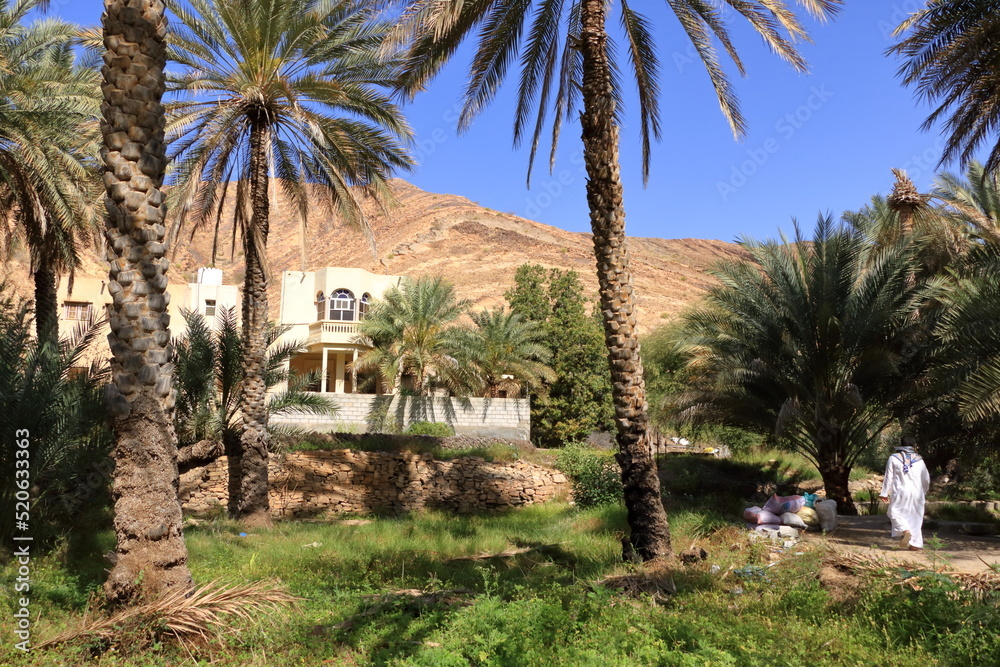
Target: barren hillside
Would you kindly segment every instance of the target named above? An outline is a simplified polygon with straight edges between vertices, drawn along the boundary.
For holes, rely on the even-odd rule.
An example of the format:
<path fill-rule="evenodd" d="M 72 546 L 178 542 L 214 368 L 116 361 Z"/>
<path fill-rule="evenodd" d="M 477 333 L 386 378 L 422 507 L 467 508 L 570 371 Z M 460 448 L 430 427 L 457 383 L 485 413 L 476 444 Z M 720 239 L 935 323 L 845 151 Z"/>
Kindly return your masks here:
<path fill-rule="evenodd" d="M 496 304 L 511 284 L 516 267 L 527 262 L 576 270 L 595 297 L 597 289 L 590 234 L 573 233 L 483 207 L 461 196 L 428 193 L 399 179 L 393 183 L 400 204 L 385 216 L 372 211 L 371 222 L 377 249 L 377 258 L 360 232 L 332 222 L 319 206 L 311 207 L 305 246 L 307 271 L 324 266 L 357 267 L 380 273 L 407 275 L 441 274 L 455 283 L 461 295 L 481 306 Z M 696 300 L 710 282 L 704 270 L 718 260 L 737 256 L 741 252 L 734 244 L 709 240 L 687 239 L 630 238 L 641 329 L 648 330 Z M 302 269 L 299 234 L 294 212 L 279 195 L 268 238 L 268 253 L 274 272 Z M 209 265 L 213 240 L 210 228 L 192 234 L 189 226 L 181 232 L 170 282 L 193 281 L 197 267 Z M 235 257 L 230 255 L 231 224 L 221 229 L 216 266 L 224 270 L 226 283 L 241 284 L 243 273 L 242 253 L 237 241 Z M 103 273 L 102 263 L 88 261 L 83 275 Z M 271 312 L 276 313 L 279 294 L 276 288 L 271 291 Z"/>

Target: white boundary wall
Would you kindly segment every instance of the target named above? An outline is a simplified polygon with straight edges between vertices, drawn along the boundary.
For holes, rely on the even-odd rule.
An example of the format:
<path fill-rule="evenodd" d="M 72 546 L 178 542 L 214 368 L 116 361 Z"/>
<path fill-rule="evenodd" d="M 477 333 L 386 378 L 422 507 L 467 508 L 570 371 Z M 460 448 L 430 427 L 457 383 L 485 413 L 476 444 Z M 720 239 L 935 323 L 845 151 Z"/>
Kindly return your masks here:
<path fill-rule="evenodd" d="M 451 397 L 417 397 L 393 395 L 351 394 L 329 394 L 330 398 L 340 406 L 339 413 L 331 417 L 303 414 L 272 416 L 271 423 L 298 427 L 304 430 L 362 432 L 369 430 L 405 430 L 411 423 L 419 421 L 446 422 L 454 428 L 457 435 L 519 439 L 530 439 L 530 399 L 455 398 Z"/>

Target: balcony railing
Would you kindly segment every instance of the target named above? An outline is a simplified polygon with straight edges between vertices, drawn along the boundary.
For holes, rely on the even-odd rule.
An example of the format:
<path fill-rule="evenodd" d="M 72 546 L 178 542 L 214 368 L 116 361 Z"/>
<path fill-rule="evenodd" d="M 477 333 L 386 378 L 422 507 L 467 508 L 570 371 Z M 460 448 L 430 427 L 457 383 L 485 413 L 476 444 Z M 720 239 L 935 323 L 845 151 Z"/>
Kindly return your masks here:
<path fill-rule="evenodd" d="M 310 323 L 309 330 L 309 343 L 319 342 L 344 343 L 351 342 L 351 339 L 358 334 L 358 322 L 323 321 Z"/>

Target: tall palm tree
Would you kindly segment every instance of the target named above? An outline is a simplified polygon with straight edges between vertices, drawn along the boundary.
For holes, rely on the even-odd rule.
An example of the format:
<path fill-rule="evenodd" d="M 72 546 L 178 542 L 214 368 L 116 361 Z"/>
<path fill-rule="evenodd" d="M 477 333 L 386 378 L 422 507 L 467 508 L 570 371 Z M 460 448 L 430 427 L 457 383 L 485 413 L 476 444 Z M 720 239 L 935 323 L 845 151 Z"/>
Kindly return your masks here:
<path fill-rule="evenodd" d="M 436 385 L 458 393 L 468 393 L 477 384 L 473 368 L 460 360 L 462 346 L 456 321 L 468 309 L 469 301 L 457 298 L 453 285 L 440 277 L 424 276 L 416 279 L 407 279 L 398 287 L 392 287 L 370 305 L 365 319 L 360 322 L 357 340 L 371 348 L 358 358 L 354 365 L 359 371 L 374 371 L 387 389 L 394 390 L 400 382 L 410 381 L 412 390 L 419 396 L 427 396 Z"/>
<path fill-rule="evenodd" d="M 35 287 L 36 332 L 39 338 L 58 339 L 58 322 L 56 288 L 58 274 L 68 271 L 71 282 L 80 244 L 93 241 L 97 234 L 97 220 L 94 205 L 99 187 L 96 165 L 97 154 L 98 72 L 77 62 L 70 45 L 78 30 L 71 24 L 56 20 L 39 21 L 27 26 L 22 23 L 28 11 L 37 6 L 33 0 L 13 4 L 0 2 L 0 206 L 7 229 L 0 247 L 6 255 L 12 251 L 11 239 L 23 241 L 28 248 Z"/>
<path fill-rule="evenodd" d="M 243 353 L 240 514 L 247 523 L 268 523 L 266 365 L 269 270 L 266 255 L 270 210 L 269 177 L 276 177 L 284 194 L 296 209 L 304 228 L 312 192 L 317 195 L 326 212 L 358 227 L 371 239 L 363 206 L 367 198 L 384 207 L 394 200 L 386 183 L 394 169 L 406 169 L 413 165 L 403 146 L 412 134 L 398 109 L 381 90 L 392 83 L 396 67 L 381 46 L 389 25 L 373 21 L 373 9 L 353 0 L 195 0 L 183 3 L 167 0 L 181 24 L 171 34 L 172 56 L 185 70 L 170 83 L 180 100 L 173 104 L 169 132 L 178 166 L 176 182 L 180 208 L 174 234 L 189 216 L 198 224 L 214 219 L 217 229 L 231 181 L 236 181 L 235 227 L 241 234 L 245 264 L 242 313 Z"/>
<path fill-rule="evenodd" d="M 507 311 L 502 305 L 492 310 L 485 309 L 471 314 L 472 326 L 459 331 L 460 337 L 462 362 L 474 368 L 479 377 L 479 391 L 484 397 L 496 398 L 502 395 L 515 397 L 541 389 L 543 381 L 553 382 L 556 374 L 546 364 L 552 357 L 550 350 L 543 344 L 544 332 L 542 324 L 525 319 L 518 313 Z"/>
<path fill-rule="evenodd" d="M 166 162 L 164 135 L 165 114 L 161 102 L 165 87 L 167 21 L 161 0 L 106 0 L 102 19 L 105 53 L 102 117 L 104 180 L 107 192 L 106 235 L 110 265 L 108 289 L 113 298 L 109 317 L 112 379 L 106 392 L 116 438 L 114 483 L 117 558 L 104 588 L 110 600 L 121 602 L 192 585 L 181 523 L 181 510 L 177 495 L 177 450 L 171 415 L 175 400 L 170 359 L 166 244 L 164 193 L 161 189 Z"/>
<path fill-rule="evenodd" d="M 413 40 L 401 87 L 409 95 L 415 94 L 440 70 L 464 39 L 477 30 L 477 43 L 459 121 L 461 130 L 492 100 L 511 63 L 520 54 L 520 80 L 514 126 L 515 144 L 531 132 L 531 167 L 550 103 L 554 99 L 552 161 L 563 117 L 572 118 L 582 97 L 581 119 L 587 190 L 608 356 L 611 369 L 618 435 L 619 454 L 632 548 L 644 561 L 670 554 L 669 528 L 660 496 L 659 484 L 648 441 L 648 413 L 637 332 L 632 276 L 625 238 L 625 220 L 618 160 L 618 126 L 623 93 L 618 76 L 622 68 L 606 30 L 605 0 L 526 0 L 516 3 L 495 0 L 443 3 L 436 0 L 396 0 L 405 7 L 397 35 Z M 723 112 L 737 138 L 745 133 L 746 125 L 713 42 L 717 41 L 742 74 L 746 72 L 733 44 L 721 10 L 730 9 L 748 22 L 774 52 L 801 71 L 806 65 L 792 43 L 807 34 L 784 0 L 725 0 L 720 4 L 697 0 L 668 0 L 667 4 L 704 62 Z M 649 175 L 650 137 L 660 138 L 659 71 L 650 20 L 624 0 L 619 4 L 622 36 L 639 95 L 644 177 Z M 837 6 L 840 0 L 798 0 L 820 17 Z M 532 108 L 538 107 L 532 123 Z"/>
<path fill-rule="evenodd" d="M 791 243 L 742 241 L 751 258 L 723 263 L 713 273 L 720 283 L 709 291 L 706 306 L 685 318 L 683 351 L 689 356 L 688 369 L 692 389 L 679 399 L 680 418 L 720 422 L 752 429 L 782 438 L 816 465 L 823 478 L 827 496 L 837 501 L 843 513 L 855 512 L 848 484 L 850 472 L 857 458 L 892 424 L 918 388 L 923 366 L 913 362 L 912 329 L 923 325 L 912 317 L 928 294 L 927 286 L 912 279 L 917 267 L 911 244 L 904 241 L 883 247 L 873 246 L 864 235 L 850 228 L 837 229 L 830 218 L 820 218 L 811 242 L 797 231 Z"/>
<path fill-rule="evenodd" d="M 222 309 L 217 318 L 218 326 L 214 332 L 200 312 L 182 311 L 188 327 L 186 335 L 174 341 L 176 356 L 176 380 L 178 392 L 176 423 L 183 445 L 180 452 L 180 472 L 206 464 L 226 454 L 229 472 L 229 513 L 234 516 L 238 514 L 239 476 L 240 404 L 242 370 L 240 329 L 234 308 Z M 314 379 L 311 375 L 297 376 L 288 370 L 287 363 L 290 358 L 305 351 L 298 341 L 278 341 L 291 327 L 270 325 L 267 334 L 268 351 L 266 361 L 265 382 L 268 390 L 283 382 L 288 389 L 268 396 L 268 416 L 287 414 L 333 415 L 340 409 L 335 403 L 323 395 L 305 390 Z M 213 446 L 201 448 L 197 442 L 211 440 Z"/>
<path fill-rule="evenodd" d="M 981 146 L 990 146 L 985 171 L 995 173 L 1000 166 L 1000 136 L 996 133 L 1000 118 L 1000 42 L 995 38 L 1000 30 L 1000 14 L 995 0 L 932 0 L 923 8 L 913 13 L 896 28 L 895 35 L 904 37 L 888 51 L 905 58 L 898 72 L 905 85 L 915 87 L 919 96 L 935 106 L 922 127 L 928 129 L 941 119 L 949 134 L 941 160 L 941 164 L 954 160 L 963 168 L 971 161 Z"/>

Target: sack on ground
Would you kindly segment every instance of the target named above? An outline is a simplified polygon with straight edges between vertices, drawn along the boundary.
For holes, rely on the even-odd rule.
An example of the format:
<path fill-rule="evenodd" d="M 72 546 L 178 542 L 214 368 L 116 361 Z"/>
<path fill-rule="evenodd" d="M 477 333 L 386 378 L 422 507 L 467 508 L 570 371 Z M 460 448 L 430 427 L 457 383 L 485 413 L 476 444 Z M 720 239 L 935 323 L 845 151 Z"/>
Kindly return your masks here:
<path fill-rule="evenodd" d="M 754 506 L 744 510 L 744 519 L 750 524 L 781 524 L 781 519 L 776 515 L 759 507 Z"/>
<path fill-rule="evenodd" d="M 780 515 L 781 523 L 786 526 L 790 526 L 801 529 L 806 529 L 807 525 L 801 517 L 797 513 L 787 512 Z"/>
<path fill-rule="evenodd" d="M 816 527 L 820 527 L 820 519 L 815 509 L 809 507 L 805 507 L 796 514 L 807 526 Z"/>
<path fill-rule="evenodd" d="M 778 515 L 788 512 L 797 512 L 804 507 L 805 500 L 801 495 L 796 495 L 780 497 L 775 494 L 765 504 L 763 509 L 772 513 Z"/>
<path fill-rule="evenodd" d="M 829 532 L 837 527 L 837 505 L 836 500 L 828 499 L 815 502 L 815 510 L 819 517 L 820 527 L 825 531 Z"/>
<path fill-rule="evenodd" d="M 818 500 L 818 495 L 816 494 L 806 492 L 803 496 L 805 502 L 804 505 L 805 508 L 813 509 L 816 501 Z"/>

